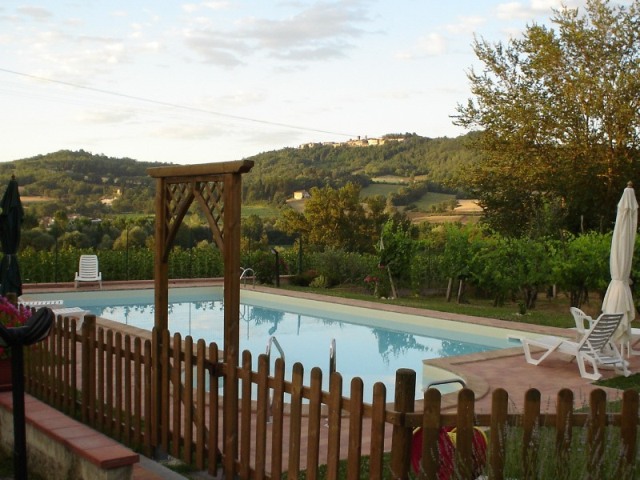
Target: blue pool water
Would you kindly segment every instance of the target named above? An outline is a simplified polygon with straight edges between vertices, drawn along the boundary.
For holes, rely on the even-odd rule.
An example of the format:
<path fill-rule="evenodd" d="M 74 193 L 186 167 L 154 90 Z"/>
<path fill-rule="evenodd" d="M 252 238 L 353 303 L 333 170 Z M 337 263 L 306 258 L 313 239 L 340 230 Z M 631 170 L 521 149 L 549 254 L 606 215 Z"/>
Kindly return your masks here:
<path fill-rule="evenodd" d="M 514 346 L 508 340 L 506 331 L 419 316 L 401 314 L 262 293 L 247 289 L 241 291 L 240 324 L 240 350 L 251 350 L 256 364 L 258 355 L 265 352 L 270 337 L 274 336 L 282 347 L 288 372 L 295 362 L 302 362 L 307 376 L 313 366 L 319 366 L 328 381 L 330 345 L 335 338 L 337 370 L 342 374 L 345 396 L 352 377 L 363 378 L 366 392 L 370 398 L 373 384 L 379 380 L 387 385 L 387 401 L 393 401 L 395 373 L 400 367 L 416 370 L 418 397 L 423 386 L 434 379 L 428 371 L 423 371 L 423 360 L 481 352 Z M 223 350 L 223 293 L 221 288 L 198 287 L 194 288 L 174 288 L 169 290 L 169 328 L 171 332 L 179 332 L 184 336 L 190 335 L 196 340 L 202 337 L 207 343 L 214 342 Z M 33 299 L 64 299 L 64 307 L 79 306 L 96 315 L 151 331 L 154 323 L 153 290 L 128 291 L 73 292 L 62 294 L 32 295 Z M 277 348 L 271 346 L 272 359 L 278 356 Z"/>

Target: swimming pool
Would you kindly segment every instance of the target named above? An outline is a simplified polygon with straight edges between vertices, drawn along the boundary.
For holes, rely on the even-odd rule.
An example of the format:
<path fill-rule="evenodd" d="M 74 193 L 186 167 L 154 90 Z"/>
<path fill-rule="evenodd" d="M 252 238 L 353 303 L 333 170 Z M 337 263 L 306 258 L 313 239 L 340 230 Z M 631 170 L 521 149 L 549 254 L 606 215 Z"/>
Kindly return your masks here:
<path fill-rule="evenodd" d="M 330 347 L 335 338 L 336 368 L 342 375 L 346 396 L 352 378 L 358 376 L 364 381 L 366 392 L 370 397 L 373 383 L 381 380 L 387 387 L 387 401 L 393 400 L 395 373 L 398 368 L 409 368 L 417 371 L 417 386 L 418 392 L 431 381 L 441 378 L 443 374 L 424 370 L 422 360 L 501 349 L 514 346 L 508 339 L 509 332 L 501 329 L 425 317 L 270 294 L 244 288 L 241 292 L 240 321 L 240 350 L 251 350 L 256 365 L 258 355 L 265 352 L 270 338 L 274 336 L 284 352 L 288 373 L 295 362 L 302 362 L 307 376 L 314 365 L 322 369 L 326 390 L 328 385 Z M 223 290 L 219 287 L 169 288 L 169 330 L 217 344 L 224 349 Z M 99 316 L 148 330 L 152 329 L 154 322 L 153 289 L 140 290 L 77 292 L 29 295 L 34 300 L 64 299 L 65 307 L 78 306 Z M 272 360 L 278 355 L 276 348 L 271 346 Z"/>

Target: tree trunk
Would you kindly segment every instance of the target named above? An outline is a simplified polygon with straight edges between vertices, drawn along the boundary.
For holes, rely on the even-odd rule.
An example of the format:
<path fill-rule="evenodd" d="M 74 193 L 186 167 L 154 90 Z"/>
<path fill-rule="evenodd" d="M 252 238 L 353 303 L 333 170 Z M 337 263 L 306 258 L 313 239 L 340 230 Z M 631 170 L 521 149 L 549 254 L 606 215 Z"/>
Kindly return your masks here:
<path fill-rule="evenodd" d="M 389 278 L 391 291 L 392 297 L 394 299 L 398 298 L 397 293 L 393 279 L 389 268 L 387 266 L 387 270 Z"/>
<path fill-rule="evenodd" d="M 459 304 L 464 303 L 464 299 L 463 299 L 465 287 L 464 279 L 460 279 L 459 281 L 459 285 L 457 299 L 457 303 Z"/>
<path fill-rule="evenodd" d="M 448 281 L 448 284 L 446 294 L 446 301 L 449 302 L 451 301 L 452 289 L 453 282 L 453 278 L 451 276 Z"/>

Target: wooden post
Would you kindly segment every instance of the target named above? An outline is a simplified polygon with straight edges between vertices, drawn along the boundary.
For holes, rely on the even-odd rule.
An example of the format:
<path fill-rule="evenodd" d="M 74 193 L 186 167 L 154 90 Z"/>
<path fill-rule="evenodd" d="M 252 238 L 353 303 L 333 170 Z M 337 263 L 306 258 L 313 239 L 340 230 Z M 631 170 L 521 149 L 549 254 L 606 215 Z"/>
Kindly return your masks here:
<path fill-rule="evenodd" d="M 421 468 L 420 479 L 433 480 L 438 479 L 439 463 L 439 454 L 438 445 L 441 426 L 441 392 L 435 388 L 429 388 L 424 393 L 424 401 L 422 431 L 423 444 L 422 447 Z"/>
<path fill-rule="evenodd" d="M 411 428 L 403 425 L 393 425 L 392 437 L 391 454 L 390 466 L 393 479 L 408 479 L 411 449 L 412 433 Z M 396 376 L 394 409 L 401 414 L 414 412 L 415 402 L 416 372 L 410 369 L 397 369 Z"/>
<path fill-rule="evenodd" d="M 168 255 L 164 255 L 166 245 L 167 229 L 167 218 L 168 210 L 166 206 L 167 198 L 165 178 L 157 178 L 156 185 L 155 212 L 156 213 L 154 267 L 154 313 L 155 317 L 154 325 L 157 332 L 152 337 L 152 413 L 153 417 L 151 421 L 153 425 L 151 443 L 156 458 L 163 458 L 167 452 L 161 452 L 162 410 L 162 372 L 162 331 L 168 329 Z"/>
<path fill-rule="evenodd" d="M 468 479 L 473 478 L 473 452 L 472 441 L 474 429 L 474 413 L 475 395 L 473 391 L 467 388 L 463 388 L 458 394 L 457 422 L 456 433 L 455 463 L 457 475 L 464 479 Z"/>
<path fill-rule="evenodd" d="M 637 437 L 638 423 L 639 393 L 631 389 L 624 391 L 622 400 L 621 421 L 621 429 L 622 449 L 620 463 L 617 478 L 631 478 L 636 460 Z"/>
<path fill-rule="evenodd" d="M 224 191 L 225 204 L 224 215 L 224 248 L 225 252 L 224 275 L 225 280 L 224 297 L 224 354 L 227 367 L 227 373 L 224 384 L 224 401 L 223 406 L 224 416 L 223 431 L 225 442 L 225 478 L 233 478 L 235 474 L 235 461 L 237 457 L 238 447 L 238 389 L 237 368 L 239 364 L 239 329 L 240 307 L 240 274 L 241 202 L 241 174 L 233 174 L 225 176 Z"/>
<path fill-rule="evenodd" d="M 522 455 L 524 467 L 524 479 L 533 479 L 537 478 L 537 472 L 536 467 L 538 462 L 539 436 L 535 434 L 537 429 L 541 428 L 540 421 L 541 397 L 540 391 L 536 389 L 529 389 L 525 394 L 525 399 L 523 425 Z"/>
<path fill-rule="evenodd" d="M 568 460 L 570 452 L 572 438 L 573 410 L 573 392 L 566 388 L 559 391 L 557 396 L 556 433 L 556 442 L 557 474 L 556 478 L 567 478 L 567 470 L 569 467 Z"/>
<path fill-rule="evenodd" d="M 168 327 L 168 262 L 170 249 L 184 217 L 194 200 L 200 205 L 207 220 L 217 246 L 221 249 L 224 259 L 224 356 L 227 366 L 224 384 L 223 426 L 224 444 L 224 472 L 226 478 L 234 478 L 238 449 L 238 384 L 240 293 L 240 249 L 241 175 L 250 171 L 254 163 L 248 160 L 183 166 L 154 167 L 146 171 L 157 180 L 156 202 L 156 243 L 154 269 L 155 277 L 155 327 L 158 331 L 153 348 L 153 393 L 154 409 L 152 419 L 155 428 L 152 443 L 157 449 L 161 444 L 160 432 L 169 428 L 167 415 L 162 415 L 159 406 L 163 404 L 163 395 L 167 394 L 161 387 L 163 378 L 168 378 L 168 374 L 161 370 L 169 368 L 168 361 L 164 365 L 161 358 L 163 333 Z"/>
<path fill-rule="evenodd" d="M 508 394 L 503 388 L 497 388 L 492 395 L 492 404 L 490 434 L 489 445 L 490 449 L 488 462 L 490 466 L 489 472 L 492 472 L 492 479 L 497 480 L 504 480 L 504 472 L 506 452 L 506 432 L 508 412 Z"/>
<path fill-rule="evenodd" d="M 81 409 L 82 421 L 88 425 L 93 418 L 93 412 L 91 411 L 92 397 L 95 399 L 95 327 L 96 315 L 89 314 L 84 317 L 84 321 L 82 327 L 82 393 L 82 407 Z"/>
<path fill-rule="evenodd" d="M 602 478 L 601 476 L 605 446 L 605 433 L 607 424 L 606 403 L 606 396 L 605 391 L 599 388 L 592 391 L 590 395 L 590 405 L 588 429 L 587 453 L 588 463 L 588 474 L 589 478 L 594 479 Z"/>

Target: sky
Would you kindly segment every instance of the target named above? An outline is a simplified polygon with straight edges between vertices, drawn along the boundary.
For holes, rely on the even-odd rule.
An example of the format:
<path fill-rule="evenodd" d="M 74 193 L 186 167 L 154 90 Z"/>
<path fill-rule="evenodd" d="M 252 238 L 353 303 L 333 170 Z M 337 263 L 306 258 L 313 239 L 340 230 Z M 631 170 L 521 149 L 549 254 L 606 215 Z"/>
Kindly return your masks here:
<path fill-rule="evenodd" d="M 468 71 L 481 68 L 472 50 L 474 36 L 498 43 L 521 35 L 528 23 L 547 23 L 561 0 L 342 0 L 211 0 L 187 2 L 174 0 L 3 0 L 0 4 L 0 163 L 68 149 L 145 161 L 191 164 L 238 160 L 263 152 L 314 142 L 340 142 L 359 137 L 377 137 L 391 133 L 414 133 L 427 137 L 456 137 L 467 132 L 451 123 L 457 106 L 471 98 Z M 581 8 L 585 0 L 565 0 L 564 5 Z"/>

